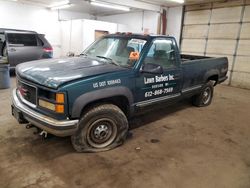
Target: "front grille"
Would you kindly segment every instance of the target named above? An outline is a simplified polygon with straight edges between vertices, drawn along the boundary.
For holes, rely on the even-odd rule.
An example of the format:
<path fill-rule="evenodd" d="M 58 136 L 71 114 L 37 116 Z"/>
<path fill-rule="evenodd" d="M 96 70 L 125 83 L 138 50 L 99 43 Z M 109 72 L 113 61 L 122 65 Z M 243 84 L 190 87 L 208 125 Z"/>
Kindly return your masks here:
<path fill-rule="evenodd" d="M 22 98 L 30 103 L 34 104 L 35 106 L 36 104 L 36 88 L 28 84 L 24 83 L 20 81 L 18 81 L 18 90 Z"/>

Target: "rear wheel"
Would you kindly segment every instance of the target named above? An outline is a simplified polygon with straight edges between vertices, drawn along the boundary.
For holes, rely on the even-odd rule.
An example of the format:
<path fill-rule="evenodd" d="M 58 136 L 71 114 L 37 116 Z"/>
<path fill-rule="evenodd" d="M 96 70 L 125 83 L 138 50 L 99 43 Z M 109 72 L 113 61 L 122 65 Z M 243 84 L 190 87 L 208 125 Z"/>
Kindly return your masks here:
<path fill-rule="evenodd" d="M 81 152 L 96 152 L 109 150 L 114 148 L 122 144 L 125 140 L 127 135 L 128 129 L 128 123 L 127 119 L 125 115 L 121 110 L 121 109 L 116 106 L 112 104 L 102 104 L 104 105 L 99 105 L 92 108 L 85 113 L 81 119 L 79 123 L 79 128 L 77 132 L 71 137 L 71 141 L 73 146 L 76 151 Z"/>
<path fill-rule="evenodd" d="M 214 88 L 213 87 L 213 83 L 212 81 L 208 81 L 204 86 L 201 91 L 200 94 L 193 96 L 192 101 L 193 105 L 200 107 L 202 107 L 210 105 L 212 101 L 213 96 L 213 92 Z"/>

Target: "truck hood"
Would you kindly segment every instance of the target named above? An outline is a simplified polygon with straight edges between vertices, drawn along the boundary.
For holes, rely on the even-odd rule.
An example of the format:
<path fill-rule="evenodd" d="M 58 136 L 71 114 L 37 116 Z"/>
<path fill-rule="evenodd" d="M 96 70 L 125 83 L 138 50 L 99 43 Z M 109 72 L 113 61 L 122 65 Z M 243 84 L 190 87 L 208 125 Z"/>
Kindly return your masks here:
<path fill-rule="evenodd" d="M 16 68 L 17 75 L 23 78 L 41 85 L 52 88 L 57 89 L 61 85 L 74 80 L 101 74 L 117 71 L 127 70 L 126 68 L 114 65 L 107 62 L 87 57 L 74 57 L 72 58 L 56 59 L 52 59 L 33 61 L 25 63 L 19 64 Z"/>

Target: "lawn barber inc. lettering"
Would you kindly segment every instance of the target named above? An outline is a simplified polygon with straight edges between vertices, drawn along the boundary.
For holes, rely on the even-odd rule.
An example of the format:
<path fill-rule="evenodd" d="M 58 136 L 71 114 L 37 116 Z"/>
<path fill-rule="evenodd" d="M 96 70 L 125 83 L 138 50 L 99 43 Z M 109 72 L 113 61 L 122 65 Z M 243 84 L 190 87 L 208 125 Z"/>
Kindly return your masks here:
<path fill-rule="evenodd" d="M 170 75 L 165 75 L 157 76 L 149 78 L 144 77 L 144 84 L 149 84 L 163 82 L 170 81 L 174 80 L 174 75 L 168 74 Z"/>
<path fill-rule="evenodd" d="M 154 84 L 150 87 L 152 87 L 152 89 L 157 89 L 155 90 L 147 91 L 144 96 L 147 98 L 149 97 L 161 95 L 171 93 L 173 92 L 173 87 L 168 87 L 168 81 L 172 81 L 175 80 L 174 77 L 175 76 L 170 74 L 168 75 L 164 75 L 156 76 L 148 78 L 144 77 L 144 83 L 145 85 L 150 84 Z"/>

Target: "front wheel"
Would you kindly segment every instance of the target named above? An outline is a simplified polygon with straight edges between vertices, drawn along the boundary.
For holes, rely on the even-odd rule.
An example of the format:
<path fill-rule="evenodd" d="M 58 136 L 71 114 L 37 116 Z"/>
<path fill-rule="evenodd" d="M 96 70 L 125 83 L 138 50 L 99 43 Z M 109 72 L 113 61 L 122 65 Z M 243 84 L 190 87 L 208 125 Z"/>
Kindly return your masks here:
<path fill-rule="evenodd" d="M 212 101 L 214 88 L 212 87 L 214 86 L 212 81 L 208 81 L 204 86 L 201 91 L 198 95 L 193 96 L 192 101 L 193 105 L 200 107 L 202 107 L 210 105 Z"/>
<path fill-rule="evenodd" d="M 76 151 L 81 152 L 96 152 L 109 150 L 114 148 L 122 144 L 125 140 L 127 135 L 128 129 L 128 123 L 127 119 L 125 115 L 121 110 L 121 109 L 116 106 L 112 104 L 104 104 L 93 107 L 84 114 L 79 123 L 79 127 L 77 132 L 71 137 L 71 141 L 73 146 Z"/>

